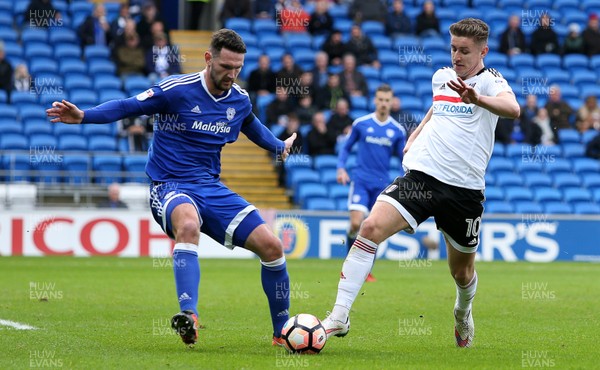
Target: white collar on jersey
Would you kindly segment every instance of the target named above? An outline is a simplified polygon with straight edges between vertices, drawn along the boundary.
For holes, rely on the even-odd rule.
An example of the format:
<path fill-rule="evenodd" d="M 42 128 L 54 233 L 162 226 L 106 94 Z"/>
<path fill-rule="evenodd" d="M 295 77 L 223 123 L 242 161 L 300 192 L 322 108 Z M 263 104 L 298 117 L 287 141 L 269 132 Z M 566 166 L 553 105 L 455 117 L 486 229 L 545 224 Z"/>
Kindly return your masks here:
<path fill-rule="evenodd" d="M 378 124 L 378 125 L 383 126 L 389 123 L 391 118 L 388 114 L 388 118 L 384 121 L 383 122 L 378 120 L 377 117 L 376 113 L 371 113 L 371 118 L 374 119 L 372 120 Z"/>
<path fill-rule="evenodd" d="M 215 96 L 209 92 L 208 88 L 206 84 L 205 76 L 207 71 L 206 69 L 205 69 L 200 72 L 201 82 L 204 89 L 209 96 L 216 102 L 217 102 L 226 98 L 231 94 L 231 89 L 228 90 L 226 94 L 218 98 L 215 98 Z"/>

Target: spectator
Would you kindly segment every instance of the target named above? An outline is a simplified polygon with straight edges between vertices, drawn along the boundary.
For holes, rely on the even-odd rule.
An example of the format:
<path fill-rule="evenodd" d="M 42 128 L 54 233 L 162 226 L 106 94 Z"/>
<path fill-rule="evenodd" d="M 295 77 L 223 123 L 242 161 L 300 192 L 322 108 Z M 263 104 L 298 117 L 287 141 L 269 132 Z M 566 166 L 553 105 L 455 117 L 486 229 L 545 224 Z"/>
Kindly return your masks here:
<path fill-rule="evenodd" d="M 551 125 L 551 120 L 548 115 L 548 111 L 544 108 L 539 108 L 537 115 L 533 118 L 533 122 L 540 128 L 541 132 L 540 143 L 543 145 L 553 145 L 557 143 L 557 137 L 556 133 Z"/>
<path fill-rule="evenodd" d="M 151 1 L 145 3 L 142 7 L 142 17 L 138 22 L 136 26 L 136 31 L 140 38 L 142 46 L 145 50 L 151 48 L 154 43 L 154 36 L 151 29 L 152 24 L 158 21 L 163 21 L 157 13 L 157 9 L 155 4 Z M 168 30 L 164 26 L 164 22 L 162 32 L 168 35 Z"/>
<path fill-rule="evenodd" d="M 13 69 L 11 64 L 6 60 L 5 55 L 5 49 L 4 42 L 0 39 L 0 90 L 5 90 L 9 97 L 12 89 L 13 81 Z"/>
<path fill-rule="evenodd" d="M 313 78 L 313 86 L 312 88 L 315 93 L 321 88 L 325 86 L 327 83 L 329 73 L 328 72 L 328 58 L 327 54 L 323 51 L 318 51 L 315 56 L 315 67 L 311 71 Z"/>
<path fill-rule="evenodd" d="M 520 27 L 521 19 L 516 15 L 512 15 L 509 19 L 507 28 L 501 35 L 499 48 L 500 52 L 504 53 L 510 56 L 518 54 L 525 52 L 527 48 L 524 34 Z"/>
<path fill-rule="evenodd" d="M 547 13 L 544 13 L 540 18 L 540 25 L 533 33 L 531 39 L 531 52 L 535 55 L 546 53 L 551 53 L 558 54 L 559 52 L 558 36 L 552 28 L 552 21 Z"/>
<path fill-rule="evenodd" d="M 368 87 L 365 78 L 362 73 L 356 70 L 356 58 L 351 54 L 346 54 L 343 58 L 343 70 L 340 74 L 340 84 L 346 95 L 351 96 L 368 96 Z"/>
<path fill-rule="evenodd" d="M 84 22 L 79 26 L 79 38 L 80 38 L 82 47 L 90 45 L 102 45 L 106 46 L 109 44 L 110 34 L 110 26 L 106 18 L 106 11 L 104 5 L 101 3 L 97 3 L 94 7 L 92 15 L 88 16 Z"/>
<path fill-rule="evenodd" d="M 139 38 L 139 35 L 137 34 L 135 21 L 132 19 L 127 19 L 122 34 L 117 37 L 113 45 L 113 47 L 115 50 L 122 46 L 126 45 L 126 37 L 132 35 L 134 35 Z"/>
<path fill-rule="evenodd" d="M 550 86 L 550 93 L 549 100 L 545 106 L 550 120 L 551 126 L 557 139 L 558 135 L 558 130 L 566 128 L 571 128 L 569 121 L 569 119 L 573 111 L 569 104 L 562 99 L 560 88 L 556 85 Z"/>
<path fill-rule="evenodd" d="M 253 15 L 251 1 L 249 0 L 225 0 L 219 17 L 222 25 L 224 25 L 227 20 L 231 18 L 241 18 L 252 19 Z"/>
<path fill-rule="evenodd" d="M 303 138 L 302 133 L 298 130 L 300 125 L 299 119 L 294 113 L 290 113 L 286 124 L 285 129 L 278 137 L 280 140 L 284 140 L 290 137 L 294 133 L 296 133 L 296 138 L 293 143 L 290 149 L 290 154 L 300 154 L 304 152 L 303 143 Z M 286 173 L 285 169 L 284 162 L 276 159 L 276 167 L 280 186 L 285 186 Z"/>
<path fill-rule="evenodd" d="M 20 64 L 15 67 L 14 72 L 14 82 L 13 87 L 14 91 L 24 92 L 28 92 L 35 91 L 35 89 L 32 78 L 28 71 L 26 64 Z"/>
<path fill-rule="evenodd" d="M 404 4 L 402 0 L 394 0 L 393 5 L 393 11 L 387 15 L 386 20 L 386 34 L 391 37 L 396 37 L 400 35 L 405 35 L 411 33 L 411 22 L 409 18 L 404 11 Z"/>
<path fill-rule="evenodd" d="M 152 117 L 145 115 L 135 117 L 127 118 L 120 121 L 121 127 L 121 136 L 127 138 L 129 146 L 131 152 L 147 152 L 149 145 L 149 138 L 153 131 L 153 126 Z"/>
<path fill-rule="evenodd" d="M 580 28 L 579 24 L 575 23 L 571 23 L 568 28 L 569 32 L 563 43 L 563 55 L 572 54 L 585 54 L 585 46 L 583 38 L 580 33 Z"/>
<path fill-rule="evenodd" d="M 542 131 L 540 126 L 534 122 L 534 118 L 538 115 L 538 104 L 536 95 L 531 94 L 526 97 L 526 104 L 521 108 L 519 122 L 520 130 L 523 136 L 523 141 L 534 146 L 540 144 L 541 142 Z"/>
<path fill-rule="evenodd" d="M 390 116 L 399 123 L 403 126 L 406 131 L 407 135 L 411 133 L 416 127 L 421 121 L 415 122 L 415 127 L 410 127 L 412 123 L 412 117 L 410 113 L 402 109 L 402 103 L 399 97 L 393 96 L 392 103 L 390 111 Z"/>
<path fill-rule="evenodd" d="M 290 100 L 286 90 L 281 89 L 280 88 L 276 94 L 276 98 L 268 105 L 266 110 L 267 120 L 267 125 L 278 123 L 281 116 L 285 116 L 291 112 L 293 112 L 295 108 L 293 102 Z"/>
<path fill-rule="evenodd" d="M 333 28 L 333 19 L 328 12 L 329 4 L 327 0 L 318 0 L 315 7 L 315 11 L 311 14 L 308 27 L 308 31 L 314 36 L 319 35 L 328 35 L 332 32 Z"/>
<path fill-rule="evenodd" d="M 56 25 L 58 26 L 62 25 L 59 22 L 62 14 L 55 9 L 50 0 L 31 0 L 28 7 L 24 13 L 23 25 L 27 27 L 41 27 L 45 28 Z"/>
<path fill-rule="evenodd" d="M 313 88 L 314 86 L 313 80 L 313 76 L 311 72 L 302 72 L 300 79 L 300 84 L 296 88 L 294 92 L 296 100 L 297 102 L 302 96 L 307 96 L 314 97 L 315 92 Z"/>
<path fill-rule="evenodd" d="M 336 137 L 328 130 L 323 112 L 318 112 L 313 116 L 312 123 L 312 127 L 307 136 L 308 152 L 311 156 L 324 155 L 328 154 L 332 155 L 335 153 Z"/>
<path fill-rule="evenodd" d="M 282 68 L 277 72 L 276 77 L 276 89 L 286 89 L 286 93 L 290 89 L 295 86 L 299 86 L 301 76 L 303 71 L 295 62 L 291 54 L 287 53 L 282 56 Z"/>
<path fill-rule="evenodd" d="M 143 49 L 141 48 L 138 34 L 126 34 L 126 41 L 125 45 L 118 48 L 116 52 L 117 72 L 122 77 L 132 74 L 146 74 L 146 61 Z"/>
<path fill-rule="evenodd" d="M 505 144 L 509 144 L 514 142 L 513 135 L 515 124 L 515 120 L 510 118 L 499 117 L 496 125 L 495 132 L 495 142 Z"/>
<path fill-rule="evenodd" d="M 337 74 L 330 74 L 328 80 L 327 85 L 316 92 L 316 97 L 317 107 L 320 109 L 333 109 L 336 107 L 338 100 L 343 99 L 348 100 L 348 96 L 345 92 L 340 84 L 340 76 Z"/>
<path fill-rule="evenodd" d="M 254 14 L 256 19 L 273 19 L 273 13 L 274 9 L 273 5 L 272 0 L 254 0 Z"/>
<path fill-rule="evenodd" d="M 171 43 L 169 36 L 165 29 L 164 23 L 159 20 L 155 20 L 150 26 L 150 34 L 145 39 L 140 36 L 141 44 L 145 51 L 149 50 L 153 45 L 155 36 L 160 35 L 165 35 L 168 44 L 170 45 Z"/>
<path fill-rule="evenodd" d="M 585 98 L 585 104 L 580 107 L 577 113 L 576 127 L 580 132 L 584 132 L 591 129 L 600 130 L 600 109 L 597 103 L 597 96 L 591 95 Z"/>
<path fill-rule="evenodd" d="M 298 106 L 296 107 L 295 112 L 299 120 L 302 125 L 306 124 L 310 124 L 312 120 L 312 116 L 317 113 L 317 109 L 313 103 L 313 99 L 311 95 L 305 95 L 300 98 L 298 102 Z"/>
<path fill-rule="evenodd" d="M 600 54 L 600 35 L 598 15 L 594 13 L 589 16 L 587 28 L 583 31 L 582 35 L 584 42 L 586 53 L 590 56 Z"/>
<path fill-rule="evenodd" d="M 351 36 L 346 45 L 346 52 L 354 55 L 356 59 L 356 62 L 359 66 L 364 65 L 371 65 L 377 68 L 381 67 L 377 58 L 377 52 L 371 40 L 368 36 L 364 35 L 359 25 L 353 25 L 351 29 Z"/>
<path fill-rule="evenodd" d="M 386 6 L 383 0 L 353 0 L 349 10 L 349 14 L 351 19 L 355 22 L 360 24 L 361 23 L 368 20 L 372 21 L 385 22 L 385 15 L 387 12 Z"/>
<path fill-rule="evenodd" d="M 146 52 L 146 70 L 152 80 L 161 79 L 173 74 L 177 74 L 181 73 L 179 61 L 179 55 L 175 49 L 167 44 L 167 38 L 164 33 L 154 36 L 154 44 L 152 48 Z"/>
<path fill-rule="evenodd" d="M 129 10 L 129 6 L 127 2 L 121 3 L 118 17 L 113 20 L 110 24 L 110 30 L 111 40 L 115 48 L 124 44 L 117 45 L 119 39 L 125 40 L 125 36 L 123 36 L 126 29 L 127 22 L 130 21 L 134 22 L 135 27 L 135 21 L 131 17 Z"/>
<path fill-rule="evenodd" d="M 352 127 L 353 119 L 349 115 L 349 104 L 347 100 L 341 97 L 337 102 L 334 112 L 331 116 L 327 124 L 328 129 L 330 130 L 333 136 L 337 138 L 341 135 L 345 136 L 349 133 Z"/>
<path fill-rule="evenodd" d="M 338 30 L 334 30 L 329 36 L 324 43 L 320 49 L 327 53 L 330 65 L 336 66 L 341 64 L 343 55 L 346 53 L 345 45 L 342 40 L 342 33 Z"/>
<path fill-rule="evenodd" d="M 282 9 L 279 15 L 280 28 L 281 32 L 300 33 L 306 32 L 309 24 L 310 19 L 310 15 L 302 8 L 302 4 L 297 0 L 292 0 L 289 6 Z"/>
<path fill-rule="evenodd" d="M 600 160 L 600 133 L 594 137 L 586 146 L 585 156 L 586 154 L 586 156 L 591 158 Z"/>
<path fill-rule="evenodd" d="M 433 2 L 428 0 L 423 4 L 423 11 L 417 16 L 416 23 L 416 34 L 422 37 L 433 36 L 439 35 L 440 31 L 439 20 L 435 14 L 435 10 Z"/>
<path fill-rule="evenodd" d="M 108 199 L 105 201 L 99 204 L 99 208 L 115 208 L 124 209 L 128 208 L 126 204 L 120 200 L 120 186 L 116 183 L 111 183 L 108 188 Z"/>
<path fill-rule="evenodd" d="M 249 92 L 253 105 L 256 101 L 256 97 L 275 93 L 276 85 L 276 75 L 271 69 L 270 62 L 270 58 L 264 54 L 259 57 L 258 68 L 251 72 L 248 79 L 248 86 L 246 90 Z"/>

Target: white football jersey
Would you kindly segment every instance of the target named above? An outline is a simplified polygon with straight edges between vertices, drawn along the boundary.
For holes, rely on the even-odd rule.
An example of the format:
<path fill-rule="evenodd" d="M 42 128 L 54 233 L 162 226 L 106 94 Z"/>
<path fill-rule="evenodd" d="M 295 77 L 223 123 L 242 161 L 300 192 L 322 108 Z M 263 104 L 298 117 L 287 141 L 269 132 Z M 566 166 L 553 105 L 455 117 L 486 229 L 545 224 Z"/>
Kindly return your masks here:
<path fill-rule="evenodd" d="M 423 172 L 445 183 L 463 188 L 480 190 L 485 188 L 485 171 L 493 150 L 495 129 L 499 117 L 484 108 L 471 104 L 466 104 L 461 101 L 460 96 L 447 85 L 448 80 L 457 80 L 457 75 L 452 68 L 446 67 L 435 72 L 432 78 L 433 110 L 431 118 L 414 141 L 403 159 L 403 165 L 406 170 L 415 170 Z M 513 91 L 499 72 L 494 69 L 485 68 L 476 75 L 466 80 L 465 83 L 473 87 L 480 95 L 495 96 L 504 91 Z"/>

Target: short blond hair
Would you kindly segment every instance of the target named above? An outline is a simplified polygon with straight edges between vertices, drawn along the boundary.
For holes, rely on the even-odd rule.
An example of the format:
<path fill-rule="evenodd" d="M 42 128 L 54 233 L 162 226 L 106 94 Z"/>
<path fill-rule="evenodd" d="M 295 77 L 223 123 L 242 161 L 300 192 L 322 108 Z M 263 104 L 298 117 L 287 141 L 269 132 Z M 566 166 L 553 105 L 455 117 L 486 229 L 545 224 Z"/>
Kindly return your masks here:
<path fill-rule="evenodd" d="M 483 21 L 479 19 L 473 18 L 467 18 L 455 23 L 450 26 L 449 31 L 452 36 L 472 38 L 476 43 L 481 44 L 486 44 L 488 40 L 489 34 L 489 26 Z"/>

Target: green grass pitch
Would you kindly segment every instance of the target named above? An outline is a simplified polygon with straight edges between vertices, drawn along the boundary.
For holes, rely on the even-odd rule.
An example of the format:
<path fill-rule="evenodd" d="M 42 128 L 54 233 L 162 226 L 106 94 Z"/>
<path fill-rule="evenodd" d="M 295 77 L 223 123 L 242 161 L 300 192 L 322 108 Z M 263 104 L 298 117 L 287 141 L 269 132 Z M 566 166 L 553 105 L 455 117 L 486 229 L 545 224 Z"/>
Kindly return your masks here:
<path fill-rule="evenodd" d="M 34 326 L 39 330 L 19 330 L 0 324 L 0 369 L 47 368 L 84 369 L 269 369 L 284 368 L 361 369 L 494 369 L 544 367 L 589 369 L 598 367 L 598 343 L 600 339 L 600 265 L 580 263 L 477 263 L 480 282 L 474 305 L 476 335 L 473 348 L 459 349 L 454 345 L 452 309 L 455 297 L 455 288 L 444 261 L 377 262 L 373 271 L 378 281 L 364 285 L 351 314 L 351 331 L 346 338 L 331 338 L 320 355 L 308 356 L 289 355 L 281 348 L 271 347 L 271 327 L 266 301 L 260 283 L 260 269 L 258 260 L 201 260 L 202 280 L 200 292 L 200 323 L 206 327 L 200 331 L 199 344 L 193 349 L 186 348 L 169 328 L 169 319 L 178 309 L 170 260 L 146 258 L 79 258 L 61 257 L 39 258 L 1 257 L 0 262 L 0 319 Z M 323 318 L 334 302 L 342 260 L 290 260 L 288 264 L 291 280 L 291 313 L 311 313 Z"/>

